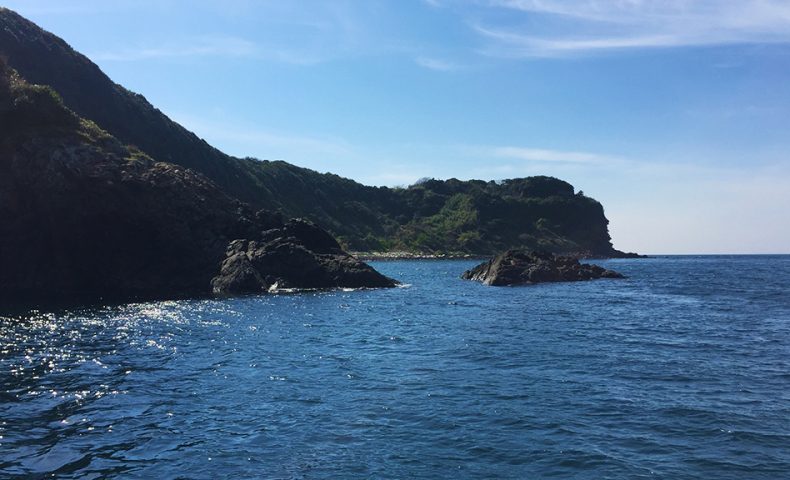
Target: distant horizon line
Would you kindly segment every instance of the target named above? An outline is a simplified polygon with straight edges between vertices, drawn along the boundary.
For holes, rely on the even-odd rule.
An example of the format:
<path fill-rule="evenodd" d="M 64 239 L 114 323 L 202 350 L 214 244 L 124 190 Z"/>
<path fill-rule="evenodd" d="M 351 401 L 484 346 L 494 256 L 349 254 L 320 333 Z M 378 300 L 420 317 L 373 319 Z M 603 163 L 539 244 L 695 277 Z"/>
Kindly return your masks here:
<path fill-rule="evenodd" d="M 679 256 L 749 256 L 790 256 L 790 252 L 786 253 L 642 253 L 636 252 L 641 255 L 645 255 L 648 257 L 656 257 Z"/>

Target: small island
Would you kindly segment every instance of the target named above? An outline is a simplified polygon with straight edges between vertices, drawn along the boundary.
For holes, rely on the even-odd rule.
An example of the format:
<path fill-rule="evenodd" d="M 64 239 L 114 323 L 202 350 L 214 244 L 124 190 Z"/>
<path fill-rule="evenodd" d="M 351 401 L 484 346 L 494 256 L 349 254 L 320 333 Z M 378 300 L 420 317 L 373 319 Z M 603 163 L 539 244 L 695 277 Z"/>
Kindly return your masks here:
<path fill-rule="evenodd" d="M 596 265 L 582 264 L 576 258 L 567 256 L 558 256 L 548 252 L 520 250 L 509 250 L 485 262 L 462 274 L 463 279 L 479 281 L 485 285 L 496 286 L 504 286 L 550 282 L 564 282 L 589 280 L 603 278 L 626 278 L 621 274 Z"/>

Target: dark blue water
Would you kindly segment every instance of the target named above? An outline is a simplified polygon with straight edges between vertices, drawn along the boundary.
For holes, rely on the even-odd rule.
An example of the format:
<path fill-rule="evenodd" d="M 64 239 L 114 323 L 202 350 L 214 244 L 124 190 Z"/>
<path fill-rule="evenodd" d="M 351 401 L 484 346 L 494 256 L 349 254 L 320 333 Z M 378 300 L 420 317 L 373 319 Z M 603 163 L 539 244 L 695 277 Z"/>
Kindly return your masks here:
<path fill-rule="evenodd" d="M 680 257 L 607 261 L 605 265 L 628 275 L 630 279 L 508 288 L 486 287 L 457 279 L 474 261 L 410 261 L 373 263 L 383 272 L 411 284 L 409 288 L 375 291 L 333 292 L 194 301 L 162 302 L 69 311 L 39 312 L 0 319 L 0 478 L 44 477 L 203 478 L 698 478 L 767 479 L 790 478 L 790 256 Z"/>

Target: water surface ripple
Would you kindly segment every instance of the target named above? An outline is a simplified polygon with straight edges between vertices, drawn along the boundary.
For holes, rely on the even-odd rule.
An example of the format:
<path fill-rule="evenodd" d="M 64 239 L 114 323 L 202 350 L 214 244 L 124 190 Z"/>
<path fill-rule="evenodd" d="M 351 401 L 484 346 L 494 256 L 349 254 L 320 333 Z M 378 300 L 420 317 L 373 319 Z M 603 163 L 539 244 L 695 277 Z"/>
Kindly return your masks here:
<path fill-rule="evenodd" d="M 495 289 L 457 279 L 474 261 L 411 261 L 373 262 L 379 270 L 411 285 L 391 290 L 272 295 L 231 299 L 159 302 L 65 310 L 45 310 L 0 316 L 0 477 L 181 478 L 662 478 L 774 479 L 790 477 L 790 256 L 707 256 L 605 261 L 606 266 L 628 275 L 629 279 Z"/>

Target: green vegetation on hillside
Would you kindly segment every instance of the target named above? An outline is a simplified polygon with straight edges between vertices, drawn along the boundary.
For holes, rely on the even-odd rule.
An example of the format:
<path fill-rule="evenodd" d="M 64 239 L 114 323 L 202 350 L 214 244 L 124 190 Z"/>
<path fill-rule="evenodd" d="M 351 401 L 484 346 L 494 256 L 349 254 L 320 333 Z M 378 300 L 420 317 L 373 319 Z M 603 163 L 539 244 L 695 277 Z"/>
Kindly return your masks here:
<path fill-rule="evenodd" d="M 81 118 L 66 107 L 58 94 L 50 87 L 29 84 L 0 60 L 0 244 L 0 302 L 34 302 L 51 299 L 148 298 L 209 293 L 211 278 L 217 274 L 229 241 L 239 238 L 255 238 L 261 232 L 281 225 L 276 217 L 250 211 L 241 202 L 226 195 L 202 175 L 177 165 L 156 161 L 138 149 L 125 145 L 93 122 Z"/>
<path fill-rule="evenodd" d="M 255 207 L 279 212 L 288 217 L 304 217 L 329 230 L 349 249 L 359 251 L 403 250 L 418 253 L 461 253 L 490 254 L 512 247 L 543 248 L 558 252 L 609 256 L 621 254 L 612 248 L 603 209 L 598 202 L 579 193 L 568 183 L 547 176 L 497 181 L 426 180 L 406 188 L 369 187 L 333 174 L 316 172 L 280 161 L 263 161 L 226 155 L 170 119 L 142 97 L 113 82 L 94 64 L 63 41 L 8 9 L 0 8 L 0 55 L 29 82 L 50 87 L 39 87 L 47 95 L 57 92 L 65 105 L 81 117 L 90 120 L 123 143 L 134 146 L 157 161 L 179 165 L 204 175 L 229 195 Z"/>

